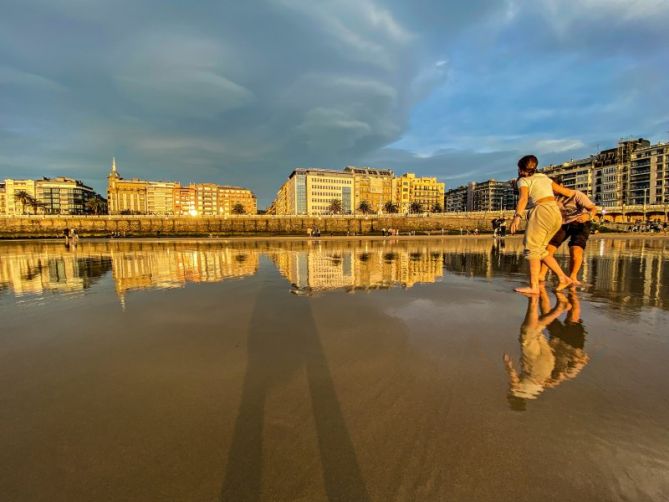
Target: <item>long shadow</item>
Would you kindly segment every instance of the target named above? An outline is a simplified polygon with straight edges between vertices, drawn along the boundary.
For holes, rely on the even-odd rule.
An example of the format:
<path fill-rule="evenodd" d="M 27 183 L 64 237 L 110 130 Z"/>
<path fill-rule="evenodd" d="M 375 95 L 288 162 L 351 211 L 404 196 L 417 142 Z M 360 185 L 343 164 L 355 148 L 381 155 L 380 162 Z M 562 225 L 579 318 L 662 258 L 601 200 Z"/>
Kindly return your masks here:
<path fill-rule="evenodd" d="M 236 421 L 221 494 L 222 501 L 259 501 L 262 493 L 263 431 L 265 401 L 270 387 L 301 368 L 306 368 L 306 372 L 327 496 L 332 501 L 368 501 L 369 497 L 360 470 L 352 441 L 345 423 L 330 371 L 316 327 L 308 298 L 295 297 L 268 284 L 259 292 L 250 324 L 248 339 L 248 360 L 238 415 Z"/>

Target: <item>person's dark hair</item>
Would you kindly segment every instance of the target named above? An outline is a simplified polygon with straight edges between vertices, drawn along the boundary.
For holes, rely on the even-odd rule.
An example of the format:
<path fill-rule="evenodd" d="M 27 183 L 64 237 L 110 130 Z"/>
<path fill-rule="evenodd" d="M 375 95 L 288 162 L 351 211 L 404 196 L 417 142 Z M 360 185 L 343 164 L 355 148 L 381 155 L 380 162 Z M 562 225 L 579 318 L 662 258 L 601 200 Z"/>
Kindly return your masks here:
<path fill-rule="evenodd" d="M 535 172 L 538 165 L 538 158 L 534 155 L 526 155 L 521 158 L 518 163 L 519 172 L 526 176 L 531 176 Z"/>

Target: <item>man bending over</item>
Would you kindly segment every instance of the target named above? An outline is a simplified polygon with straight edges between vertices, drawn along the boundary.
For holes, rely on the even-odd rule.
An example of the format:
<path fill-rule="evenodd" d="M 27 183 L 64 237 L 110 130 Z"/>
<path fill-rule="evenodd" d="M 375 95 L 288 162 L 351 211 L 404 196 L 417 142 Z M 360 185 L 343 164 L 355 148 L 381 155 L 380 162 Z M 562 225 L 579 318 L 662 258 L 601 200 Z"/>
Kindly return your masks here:
<path fill-rule="evenodd" d="M 563 219 L 563 225 L 550 241 L 547 247 L 548 252 L 552 255 L 569 238 L 570 258 L 570 277 L 575 285 L 579 285 L 578 275 L 583 261 L 583 253 L 590 234 L 592 220 L 596 214 L 597 209 L 594 203 L 582 192 L 574 190 L 574 195 L 570 197 L 556 195 L 556 200 L 561 211 Z M 543 264 L 540 273 L 540 280 L 544 282 L 548 269 Z"/>

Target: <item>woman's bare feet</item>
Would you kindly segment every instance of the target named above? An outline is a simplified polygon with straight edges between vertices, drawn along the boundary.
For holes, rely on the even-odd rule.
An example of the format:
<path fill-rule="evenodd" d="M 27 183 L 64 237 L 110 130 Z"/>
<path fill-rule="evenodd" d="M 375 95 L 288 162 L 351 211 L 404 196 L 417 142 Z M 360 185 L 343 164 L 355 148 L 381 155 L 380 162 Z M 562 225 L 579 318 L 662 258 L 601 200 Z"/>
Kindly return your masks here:
<path fill-rule="evenodd" d="M 581 286 L 583 283 L 576 278 L 574 277 L 570 277 L 572 284 L 570 285 L 577 286 Z"/>
<path fill-rule="evenodd" d="M 537 288 L 527 287 L 517 287 L 519 288 L 514 288 L 514 291 L 517 292 L 521 294 L 535 296 L 540 294 L 540 290 L 537 286 Z"/>
<path fill-rule="evenodd" d="M 558 284 L 555 289 L 555 291 L 560 291 L 564 289 L 565 289 L 573 284 L 573 280 L 570 278 L 565 276 Z"/>

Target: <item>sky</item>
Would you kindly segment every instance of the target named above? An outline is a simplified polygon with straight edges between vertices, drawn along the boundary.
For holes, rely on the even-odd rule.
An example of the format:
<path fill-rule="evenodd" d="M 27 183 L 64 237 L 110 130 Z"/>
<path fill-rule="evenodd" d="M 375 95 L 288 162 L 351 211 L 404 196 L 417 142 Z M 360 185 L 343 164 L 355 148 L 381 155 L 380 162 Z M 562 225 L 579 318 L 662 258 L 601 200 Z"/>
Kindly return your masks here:
<path fill-rule="evenodd" d="M 654 141 L 669 141 L 669 0 L 288 0 L 202 0 L 195 2 L 164 0 L 0 0 L 0 179 L 65 176 L 81 179 L 104 194 L 113 155 L 123 177 L 241 185 L 253 189 L 264 208 L 295 167 L 343 168 L 347 165 L 368 165 L 441 178 L 451 188 L 472 181 L 512 178 L 518 157 L 534 152 L 543 164 L 584 157 L 615 144 L 620 138 L 644 137 Z"/>

